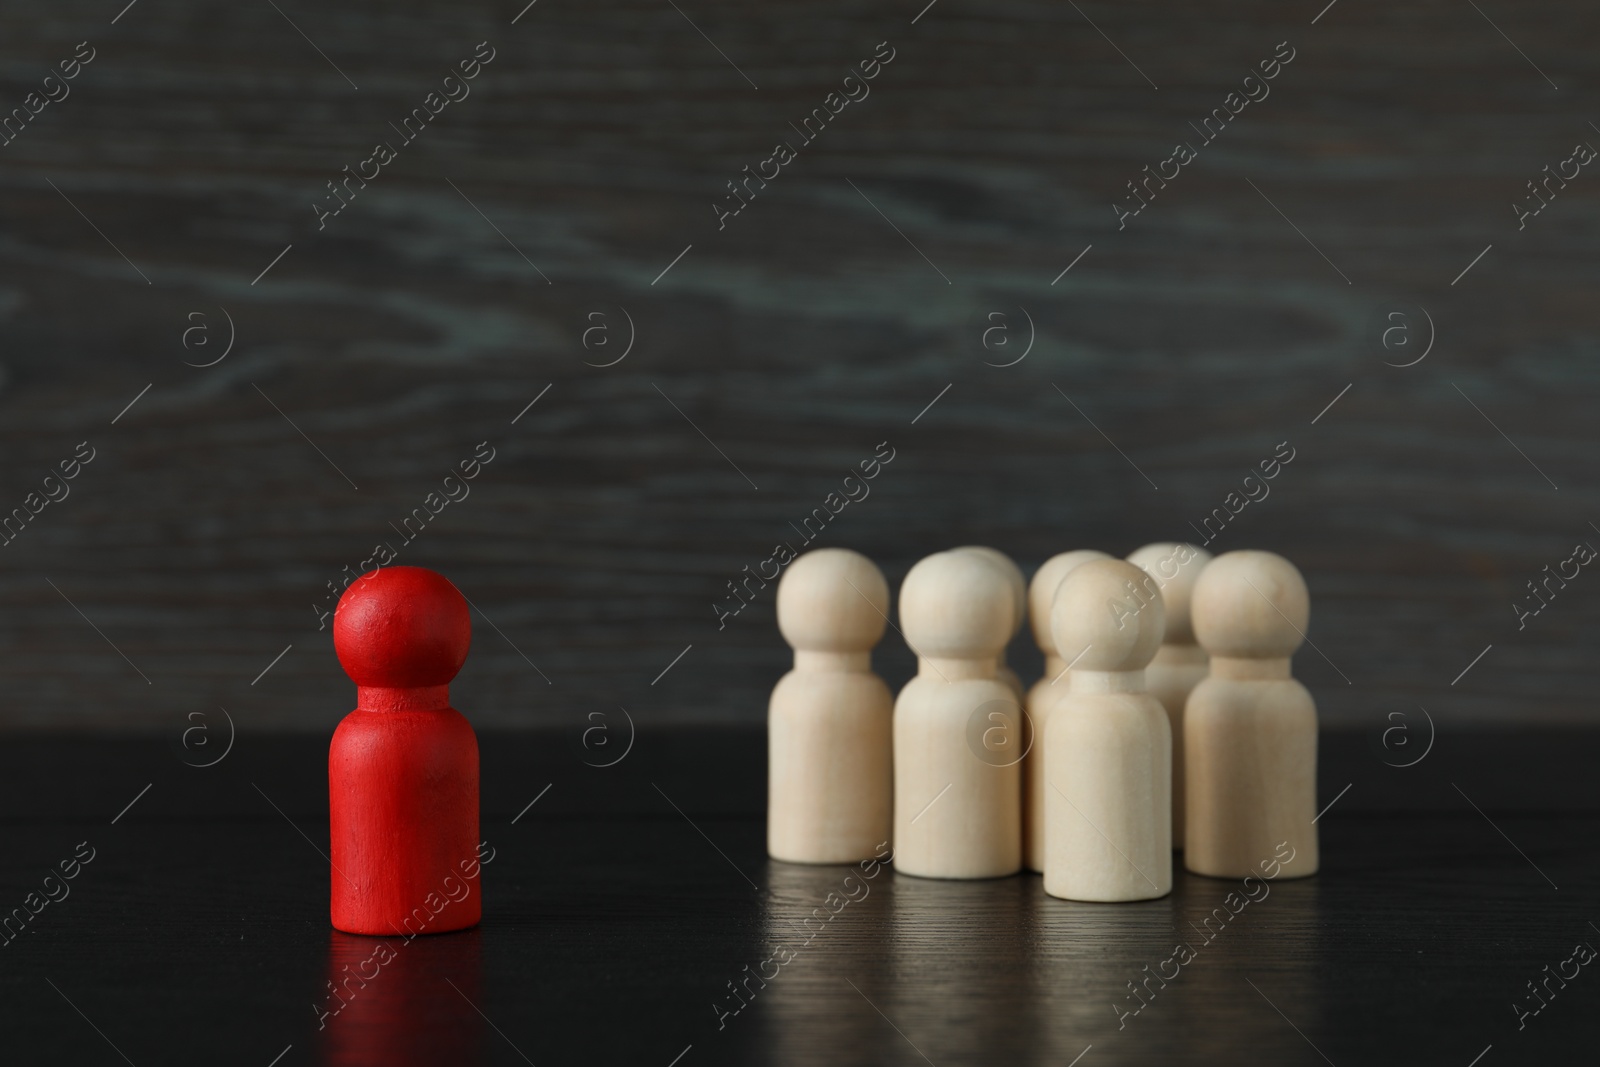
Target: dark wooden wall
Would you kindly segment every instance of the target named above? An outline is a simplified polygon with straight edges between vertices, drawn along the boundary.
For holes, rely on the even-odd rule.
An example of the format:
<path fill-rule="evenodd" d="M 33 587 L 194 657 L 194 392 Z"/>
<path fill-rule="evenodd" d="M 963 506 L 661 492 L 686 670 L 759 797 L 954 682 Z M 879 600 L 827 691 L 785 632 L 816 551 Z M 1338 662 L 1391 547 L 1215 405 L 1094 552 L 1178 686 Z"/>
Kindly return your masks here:
<path fill-rule="evenodd" d="M 13 108 L 86 39 L 96 58 L 0 152 L 0 510 L 17 505 L 84 440 L 96 459 L 0 553 L 0 725 L 181 730 L 188 714 L 226 708 L 242 730 L 328 729 L 354 700 L 312 606 L 456 466 L 487 439 L 496 458 L 399 558 L 445 571 L 485 614 L 455 700 L 480 725 L 572 723 L 624 706 L 639 724 L 759 720 L 788 655 L 772 624 L 772 589 L 719 632 L 712 605 L 885 440 L 896 457 L 820 541 L 866 551 L 897 581 L 920 555 L 962 543 L 992 543 L 1031 568 L 1057 550 L 1182 538 L 1284 440 L 1296 458 L 1211 546 L 1273 548 L 1299 563 L 1313 591 L 1313 642 L 1295 661 L 1331 725 L 1372 729 L 1423 706 L 1441 726 L 1593 720 L 1600 577 L 1583 572 L 1520 632 L 1511 606 L 1529 580 L 1599 534 L 1594 306 L 1600 173 L 1587 166 L 1521 231 L 1510 205 L 1584 140 L 1599 146 L 1595 10 L 1582 2 L 1260 3 L 1003 2 L 740 4 L 714 0 L 620 3 L 522 3 L 252 2 L 73 0 L 8 4 L 0 17 L 0 107 Z M 322 231 L 312 207 L 344 165 L 354 165 L 484 40 L 496 58 Z M 723 230 L 711 205 L 886 40 L 895 59 Z M 1190 130 L 1286 40 L 1296 57 L 1211 145 Z M 1199 156 L 1121 231 L 1110 205 L 1184 139 Z M 893 685 L 912 668 L 892 631 L 878 658 Z"/>

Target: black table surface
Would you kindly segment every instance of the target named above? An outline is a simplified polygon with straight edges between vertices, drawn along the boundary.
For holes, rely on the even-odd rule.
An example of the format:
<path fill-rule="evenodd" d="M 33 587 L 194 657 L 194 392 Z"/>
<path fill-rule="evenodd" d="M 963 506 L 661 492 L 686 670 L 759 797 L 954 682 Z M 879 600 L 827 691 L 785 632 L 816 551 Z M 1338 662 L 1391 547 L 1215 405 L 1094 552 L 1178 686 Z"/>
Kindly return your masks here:
<path fill-rule="evenodd" d="M 1595 838 L 1600 812 L 1587 770 L 1600 752 L 1600 734 L 1445 734 L 1413 767 L 1359 734 L 1324 734 L 1320 772 L 1323 871 L 1310 879 L 1249 884 L 1177 874 L 1173 894 L 1157 901 L 1111 907 L 1051 899 L 1035 875 L 971 882 L 928 881 L 881 870 L 777 864 L 764 856 L 764 736 L 755 729 L 643 732 L 615 767 L 556 733 L 482 734 L 485 919 L 475 931 L 407 940 L 346 936 L 328 928 L 324 736 L 244 737 L 215 765 L 155 738 L 11 737 L 0 754 L 1 907 L 24 909 L 23 932 L 0 947 L 0 1019 L 5 1063 L 268 1064 L 866 1064 L 1069 1063 L 1468 1064 L 1545 1063 L 1592 1054 L 1600 981 L 1573 960 L 1578 945 L 1600 945 Z M 52 868 L 89 850 L 63 898 L 28 913 Z M 351 972 L 369 976 L 336 1001 L 327 986 Z"/>

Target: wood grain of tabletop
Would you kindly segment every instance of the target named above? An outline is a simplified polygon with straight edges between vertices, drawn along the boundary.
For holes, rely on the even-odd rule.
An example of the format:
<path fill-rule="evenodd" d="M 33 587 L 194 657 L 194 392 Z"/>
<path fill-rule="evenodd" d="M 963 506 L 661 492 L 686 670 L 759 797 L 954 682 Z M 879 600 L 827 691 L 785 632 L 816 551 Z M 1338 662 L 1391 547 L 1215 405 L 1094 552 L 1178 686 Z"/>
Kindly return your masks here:
<path fill-rule="evenodd" d="M 968 882 L 913 878 L 881 866 L 800 866 L 769 861 L 763 844 L 764 742 L 760 729 L 676 727 L 647 736 L 615 767 L 584 766 L 579 753 L 537 730 L 484 734 L 484 922 L 472 931 L 407 939 L 343 935 L 328 928 L 326 739 L 309 735 L 247 736 L 213 767 L 182 766 L 157 738 L 14 738 L 0 752 L 0 904 L 23 911 L 0 935 L 0 1011 L 9 1063 L 484 1065 L 532 1063 L 1068 1065 L 1259 1062 L 1273 1064 L 1493 1064 L 1591 1062 L 1597 989 L 1574 946 L 1594 944 L 1597 805 L 1585 771 L 1600 753 L 1595 732 L 1449 735 L 1416 767 L 1387 768 L 1343 734 L 1323 752 L 1321 870 L 1310 879 L 1234 881 L 1177 873 L 1170 897 L 1115 906 L 1051 899 L 1033 874 Z M 43 879 L 72 856 L 92 857 L 65 883 Z"/>

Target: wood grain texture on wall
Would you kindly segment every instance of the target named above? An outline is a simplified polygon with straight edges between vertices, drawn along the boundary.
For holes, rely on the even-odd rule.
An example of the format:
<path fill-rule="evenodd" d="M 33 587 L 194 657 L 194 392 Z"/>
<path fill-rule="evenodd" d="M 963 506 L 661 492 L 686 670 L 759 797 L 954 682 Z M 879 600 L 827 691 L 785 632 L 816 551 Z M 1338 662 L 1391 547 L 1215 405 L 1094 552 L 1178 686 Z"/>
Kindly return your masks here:
<path fill-rule="evenodd" d="M 1600 578 L 1582 570 L 1531 616 L 1528 584 L 1600 537 L 1592 471 L 1600 454 L 1594 309 L 1600 173 L 1545 180 L 1599 135 L 1593 11 L 1585 5 L 969 3 L 466 3 L 208 4 L 33 1 L 0 12 L 0 109 L 19 107 L 84 40 L 95 57 L 0 149 L 0 515 L 20 505 L 85 441 L 95 458 L 0 551 L 0 727 L 177 730 L 222 708 L 248 729 L 328 729 L 354 702 L 317 615 L 328 586 L 382 543 L 451 577 L 475 605 L 476 644 L 454 702 L 482 726 L 609 722 L 759 721 L 789 657 L 773 626 L 771 586 L 719 630 L 717 604 L 884 443 L 895 457 L 815 542 L 863 550 L 897 582 L 920 555 L 959 544 L 991 543 L 1030 569 L 1058 550 L 1185 538 L 1286 441 L 1295 458 L 1208 546 L 1272 548 L 1299 564 L 1312 590 L 1311 642 L 1295 659 L 1328 724 L 1377 731 L 1425 708 L 1439 727 L 1593 721 Z M 408 544 L 395 527 L 487 440 L 495 458 Z M 398 127 L 483 41 L 494 58 L 409 141 Z M 1196 128 L 1276 54 L 1294 55 L 1209 143 Z M 395 153 L 336 215 L 329 187 L 383 142 Z M 728 183 L 762 166 L 784 140 L 796 154 L 732 217 Z M 1157 170 L 1183 141 L 1196 153 L 1135 216 L 1128 183 Z M 896 687 L 913 662 L 893 630 L 877 660 Z M 893 53 L 869 82 L 844 80 L 863 61 Z M 1039 667 L 1026 637 L 1013 653 L 1025 676 Z M 829 119 L 808 141 L 796 128 L 819 107 Z"/>

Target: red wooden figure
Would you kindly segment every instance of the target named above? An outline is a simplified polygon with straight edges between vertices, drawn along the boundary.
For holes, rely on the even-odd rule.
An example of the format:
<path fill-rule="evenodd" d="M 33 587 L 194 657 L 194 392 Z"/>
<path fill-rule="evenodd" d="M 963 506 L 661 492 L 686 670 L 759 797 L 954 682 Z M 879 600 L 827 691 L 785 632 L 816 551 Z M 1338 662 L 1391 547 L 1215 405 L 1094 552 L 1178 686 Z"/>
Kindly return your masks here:
<path fill-rule="evenodd" d="M 480 922 L 481 908 L 478 873 L 479 752 L 469 721 L 449 705 L 448 684 L 464 664 L 470 645 L 470 616 L 465 598 L 445 577 L 425 568 L 399 566 L 370 572 L 351 584 L 338 602 L 332 631 L 341 666 L 358 687 L 357 708 L 338 725 L 329 752 L 332 926 L 348 933 L 403 936 L 469 928 Z"/>

